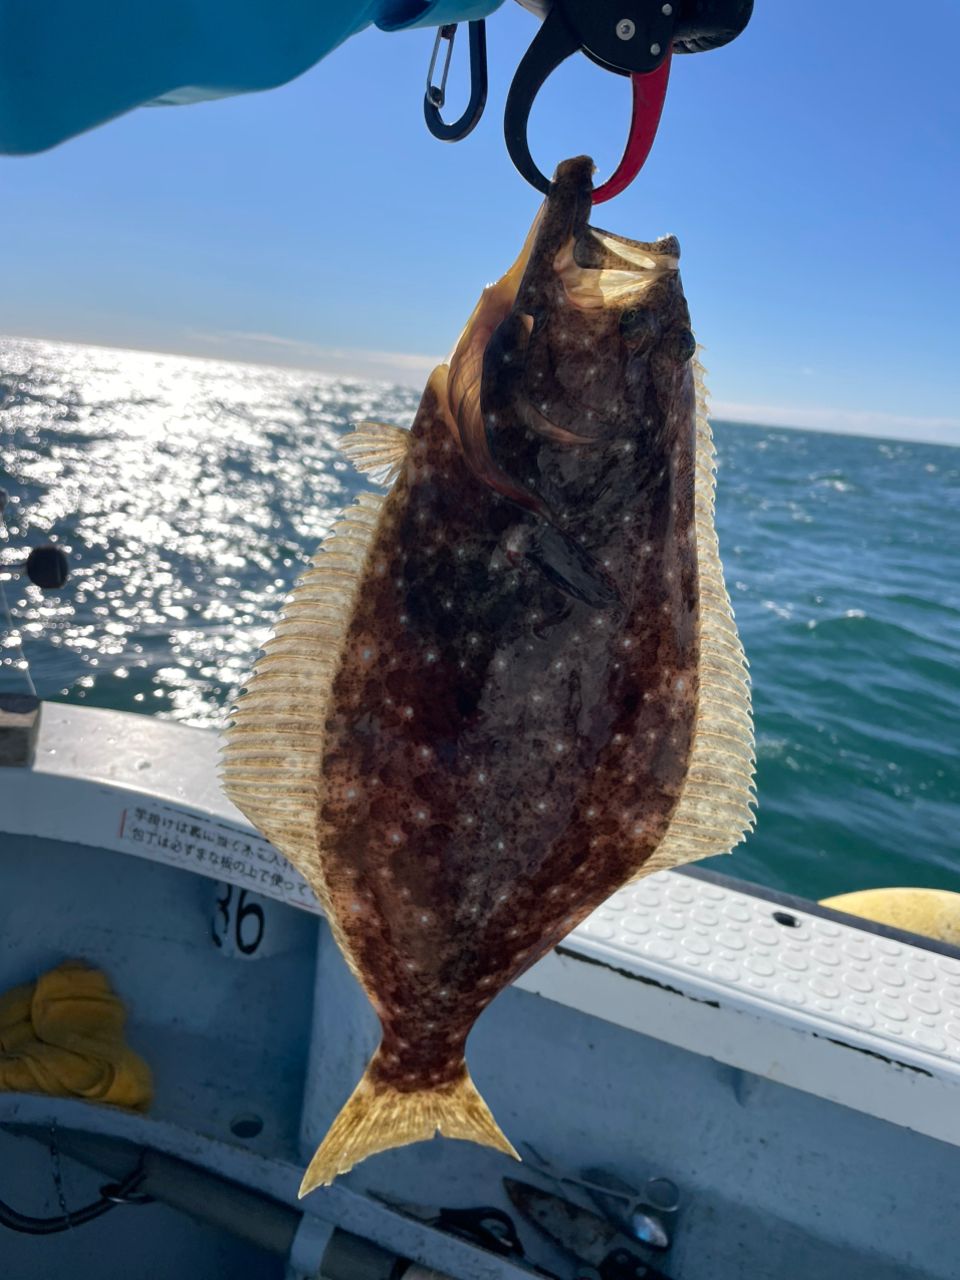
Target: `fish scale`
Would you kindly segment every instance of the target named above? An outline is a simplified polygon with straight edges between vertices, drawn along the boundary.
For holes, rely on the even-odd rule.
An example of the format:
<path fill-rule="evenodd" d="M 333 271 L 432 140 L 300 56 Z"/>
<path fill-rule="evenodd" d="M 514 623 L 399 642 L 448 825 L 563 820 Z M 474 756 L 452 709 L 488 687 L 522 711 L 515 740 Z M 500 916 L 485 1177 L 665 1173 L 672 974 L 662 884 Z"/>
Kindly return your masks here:
<path fill-rule="evenodd" d="M 467 1034 L 488 1003 L 622 884 L 653 869 L 728 850 L 752 823 L 753 739 L 745 664 L 725 591 L 713 529 L 713 461 L 703 386 L 679 279 L 675 239 L 643 245 L 589 229 L 591 163 L 584 158 L 563 163 L 517 263 L 483 295 L 448 364 L 433 371 L 410 431 L 362 423 L 344 451 L 390 489 L 384 499 L 365 494 L 342 519 L 294 594 L 238 706 L 223 760 L 230 798 L 294 861 L 318 893 L 340 946 L 371 999 L 384 1029 L 381 1045 L 307 1170 L 301 1195 L 375 1152 L 442 1133 L 514 1152 L 470 1080 L 464 1057 Z"/>

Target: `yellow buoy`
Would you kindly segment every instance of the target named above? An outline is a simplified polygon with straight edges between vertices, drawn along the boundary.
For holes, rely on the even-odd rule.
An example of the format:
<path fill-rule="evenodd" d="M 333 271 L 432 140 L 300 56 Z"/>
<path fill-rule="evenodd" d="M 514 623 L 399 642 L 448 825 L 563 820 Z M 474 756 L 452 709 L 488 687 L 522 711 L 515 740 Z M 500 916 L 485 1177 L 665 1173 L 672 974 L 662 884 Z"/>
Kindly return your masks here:
<path fill-rule="evenodd" d="M 891 887 L 852 892 L 822 899 L 820 905 L 944 942 L 960 946 L 960 893 L 940 889 Z"/>

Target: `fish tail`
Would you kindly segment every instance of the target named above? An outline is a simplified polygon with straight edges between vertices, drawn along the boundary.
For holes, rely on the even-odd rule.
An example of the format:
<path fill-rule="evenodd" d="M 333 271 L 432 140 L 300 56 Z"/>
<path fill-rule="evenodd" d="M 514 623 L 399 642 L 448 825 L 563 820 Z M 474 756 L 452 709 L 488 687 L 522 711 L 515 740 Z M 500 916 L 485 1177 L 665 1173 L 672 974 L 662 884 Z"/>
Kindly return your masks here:
<path fill-rule="evenodd" d="M 447 1137 L 468 1140 L 491 1147 L 519 1159 L 518 1154 L 500 1129 L 471 1079 L 465 1063 L 454 1081 L 404 1092 L 376 1077 L 376 1055 L 350 1098 L 337 1117 L 307 1168 L 299 1190 L 300 1199 L 319 1186 L 330 1184 L 336 1177 L 371 1155 L 410 1143 L 433 1138 L 437 1132 Z"/>

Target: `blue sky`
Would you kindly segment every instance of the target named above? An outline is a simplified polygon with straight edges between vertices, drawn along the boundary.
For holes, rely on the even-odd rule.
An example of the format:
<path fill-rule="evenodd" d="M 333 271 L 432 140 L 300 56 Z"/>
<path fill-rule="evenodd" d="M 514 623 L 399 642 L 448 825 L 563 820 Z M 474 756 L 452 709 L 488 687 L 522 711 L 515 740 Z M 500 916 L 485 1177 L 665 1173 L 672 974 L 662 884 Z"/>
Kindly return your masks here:
<path fill-rule="evenodd" d="M 363 33 L 298 80 L 278 90 L 189 107 L 140 110 L 39 157 L 0 158 L 0 241 L 4 248 L 0 332 L 367 373 L 415 383 L 450 348 L 483 285 L 511 262 L 540 200 L 513 170 L 501 139 L 502 108 L 510 77 L 537 24 L 530 14 L 509 3 L 489 19 L 491 89 L 486 116 L 475 134 L 455 147 L 436 142 L 424 130 L 421 101 L 433 32 Z M 595 215 L 599 225 L 640 239 L 675 231 L 683 247 L 683 277 L 719 416 L 960 443 L 958 177 L 960 10 L 952 0 L 930 0 L 922 27 L 892 0 L 811 0 L 803 5 L 759 0 L 746 34 L 725 50 L 676 60 L 659 139 L 639 180 Z M 626 131 L 628 84 L 579 58 L 546 85 L 531 122 L 532 150 L 546 171 L 564 155 L 591 152 L 604 174 L 614 166 Z"/>

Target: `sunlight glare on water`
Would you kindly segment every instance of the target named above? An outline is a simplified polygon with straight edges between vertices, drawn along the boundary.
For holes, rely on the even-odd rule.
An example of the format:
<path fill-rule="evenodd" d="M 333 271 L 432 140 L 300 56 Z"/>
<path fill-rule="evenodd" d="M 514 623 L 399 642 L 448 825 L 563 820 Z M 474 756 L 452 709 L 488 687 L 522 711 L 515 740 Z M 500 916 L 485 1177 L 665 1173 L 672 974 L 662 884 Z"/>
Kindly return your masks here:
<path fill-rule="evenodd" d="M 41 695 L 95 700 L 98 705 L 135 707 L 204 728 L 222 724 L 225 708 L 274 621 L 281 599 L 332 523 L 335 512 L 359 486 L 335 447 L 338 437 L 354 421 L 374 413 L 409 424 L 417 399 L 408 391 L 309 373 L 140 353 L 5 339 L 0 348 L 0 412 L 3 422 L 3 483 L 10 492 L 8 561 L 23 560 L 23 549 L 49 538 L 59 540 L 71 556 L 71 582 L 59 596 L 46 595 L 31 585 L 8 587 Z M 21 650 L 10 644 L 2 661 L 13 668 Z"/>

